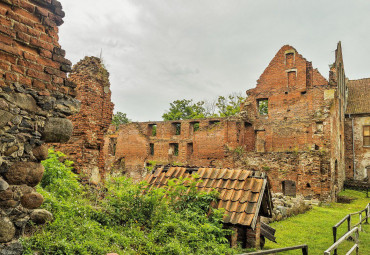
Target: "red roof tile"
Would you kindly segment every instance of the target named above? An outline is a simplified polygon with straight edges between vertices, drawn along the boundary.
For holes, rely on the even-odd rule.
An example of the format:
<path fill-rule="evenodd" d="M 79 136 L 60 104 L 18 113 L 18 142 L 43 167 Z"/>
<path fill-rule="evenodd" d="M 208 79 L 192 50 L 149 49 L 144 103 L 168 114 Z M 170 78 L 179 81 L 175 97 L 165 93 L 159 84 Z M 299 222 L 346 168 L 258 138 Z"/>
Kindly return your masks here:
<path fill-rule="evenodd" d="M 367 79 L 351 80 L 349 81 L 347 85 L 348 89 L 348 94 L 347 103 L 346 114 L 357 114 L 370 113 L 370 78 L 365 78 Z"/>
<path fill-rule="evenodd" d="M 153 174 L 147 176 L 145 179 L 151 186 L 160 187 L 167 185 L 169 179 L 174 178 L 193 178 L 193 174 L 197 174 L 199 176 L 197 185 L 196 185 L 199 191 L 210 192 L 216 189 L 219 193 L 219 201 L 217 204 L 217 208 L 224 208 L 226 212 L 224 219 L 225 223 L 237 224 L 254 227 L 250 224 L 255 224 L 259 211 L 260 205 L 262 201 L 262 196 L 265 191 L 267 182 L 267 178 L 262 174 L 246 170 L 221 169 L 209 168 L 199 168 L 197 172 L 192 169 L 192 175 L 185 168 L 177 167 L 163 167 L 155 170 Z M 188 185 L 187 181 L 184 185 Z"/>

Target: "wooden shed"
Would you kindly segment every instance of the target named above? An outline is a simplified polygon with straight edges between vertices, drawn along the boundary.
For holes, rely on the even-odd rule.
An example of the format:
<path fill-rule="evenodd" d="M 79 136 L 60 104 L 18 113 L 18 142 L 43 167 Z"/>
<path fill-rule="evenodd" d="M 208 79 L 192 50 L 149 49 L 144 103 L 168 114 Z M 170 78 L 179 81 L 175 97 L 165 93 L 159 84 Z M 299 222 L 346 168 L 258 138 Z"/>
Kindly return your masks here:
<path fill-rule="evenodd" d="M 271 217 L 273 205 L 267 176 L 262 172 L 236 169 L 201 168 L 173 167 L 158 167 L 150 174 L 146 176 L 145 181 L 149 183 L 152 187 L 162 187 L 167 185 L 169 179 L 178 178 L 195 178 L 196 172 L 196 179 L 201 181 L 196 184 L 199 191 L 204 191 L 208 192 L 214 189 L 219 192 L 219 196 L 216 208 L 225 208 L 225 214 L 223 219 L 225 227 L 233 229 L 234 233 L 230 238 L 230 242 L 231 246 L 235 246 L 239 242 L 244 247 L 254 247 L 258 248 L 263 247 L 265 237 L 273 241 L 275 240 L 274 235 L 275 231 L 264 223 L 261 228 L 260 216 Z"/>

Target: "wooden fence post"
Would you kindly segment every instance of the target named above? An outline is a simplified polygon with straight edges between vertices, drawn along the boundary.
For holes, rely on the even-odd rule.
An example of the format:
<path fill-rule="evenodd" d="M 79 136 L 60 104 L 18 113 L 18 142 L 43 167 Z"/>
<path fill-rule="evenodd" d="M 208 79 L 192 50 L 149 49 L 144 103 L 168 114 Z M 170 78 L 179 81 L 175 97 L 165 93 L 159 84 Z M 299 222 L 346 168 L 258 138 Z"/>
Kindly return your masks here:
<path fill-rule="evenodd" d="M 302 255 L 308 255 L 308 246 L 306 246 L 302 248 Z"/>
<path fill-rule="evenodd" d="M 334 225 L 333 230 L 333 236 L 334 242 L 333 242 L 334 244 L 337 240 L 337 229 Z M 337 255 L 337 249 L 334 250 L 334 255 Z"/>
<path fill-rule="evenodd" d="M 347 220 L 348 228 L 347 226 L 349 232 L 351 229 L 351 216 L 349 213 L 349 216 Z"/>
<path fill-rule="evenodd" d="M 359 215 L 359 220 L 360 222 L 359 227 L 359 231 L 362 231 L 362 211 Z"/>

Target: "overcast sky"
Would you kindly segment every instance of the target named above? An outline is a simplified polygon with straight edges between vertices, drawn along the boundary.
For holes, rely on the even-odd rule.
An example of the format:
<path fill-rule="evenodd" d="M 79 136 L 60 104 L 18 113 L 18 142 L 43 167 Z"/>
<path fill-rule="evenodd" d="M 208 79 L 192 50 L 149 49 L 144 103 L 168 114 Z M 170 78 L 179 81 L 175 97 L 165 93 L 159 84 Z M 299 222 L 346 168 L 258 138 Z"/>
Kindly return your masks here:
<path fill-rule="evenodd" d="M 75 64 L 86 55 L 99 56 L 101 51 L 104 62 L 110 74 L 111 89 L 115 110 L 126 113 L 130 119 L 137 121 L 160 120 L 162 115 L 169 107 L 169 103 L 178 99 L 210 100 L 218 96 L 238 92 L 245 94 L 246 90 L 255 87 L 256 81 L 279 49 L 286 44 L 292 45 L 326 77 L 328 77 L 328 65 L 334 62 L 334 52 L 337 42 L 341 39 L 343 51 L 346 74 L 350 79 L 370 77 L 370 0 L 328 0 L 324 1 L 290 0 L 223 0 L 60 0 L 66 13 L 65 22 L 60 28 L 60 44 L 67 52 L 67 57 Z"/>

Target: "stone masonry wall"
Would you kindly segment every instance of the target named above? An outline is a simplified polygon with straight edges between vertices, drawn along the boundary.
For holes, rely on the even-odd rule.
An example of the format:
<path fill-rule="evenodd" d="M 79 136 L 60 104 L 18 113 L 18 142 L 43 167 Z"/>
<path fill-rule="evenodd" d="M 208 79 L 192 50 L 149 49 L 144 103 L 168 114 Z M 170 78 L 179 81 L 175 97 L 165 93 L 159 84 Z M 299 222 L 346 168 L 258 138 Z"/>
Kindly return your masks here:
<path fill-rule="evenodd" d="M 71 62 L 65 58 L 65 52 L 58 43 L 58 26 L 62 24 L 64 15 L 61 4 L 54 0 L 0 0 L 0 252 L 7 252 L 11 250 L 20 252 L 21 248 L 17 242 L 11 242 L 22 235 L 26 224 L 29 220 L 39 216 L 40 211 L 36 209 L 43 203 L 43 197 L 33 189 L 40 182 L 45 168 L 39 162 L 47 157 L 47 147 L 44 142 L 51 143 L 66 142 L 72 133 L 72 124 L 66 117 L 79 111 L 80 102 L 74 99 L 75 93 L 75 85 L 67 80 L 67 72 L 71 70 Z"/>
<path fill-rule="evenodd" d="M 92 184 L 98 184 L 105 173 L 105 157 L 103 152 L 104 142 L 104 136 L 107 131 L 112 120 L 113 109 L 114 105 L 111 101 L 111 95 L 109 79 L 109 74 L 99 58 L 93 57 L 86 57 L 75 65 L 68 79 L 77 85 L 76 90 L 77 94 L 76 98 L 81 101 L 81 109 L 79 113 L 70 117 L 74 127 L 73 135 L 68 143 L 61 144 L 55 148 L 65 153 L 74 163 L 74 168 L 81 176 L 81 178 Z"/>

